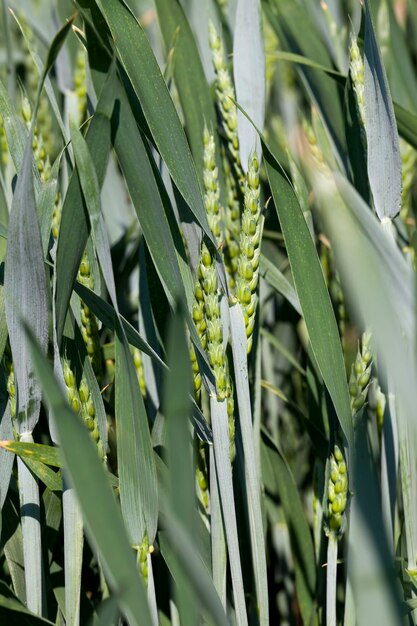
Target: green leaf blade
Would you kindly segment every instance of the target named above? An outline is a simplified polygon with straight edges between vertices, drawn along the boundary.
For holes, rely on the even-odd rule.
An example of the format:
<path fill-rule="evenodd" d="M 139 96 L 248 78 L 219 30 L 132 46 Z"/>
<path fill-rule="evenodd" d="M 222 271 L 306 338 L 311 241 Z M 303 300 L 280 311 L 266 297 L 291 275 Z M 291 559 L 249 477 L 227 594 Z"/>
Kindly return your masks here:
<path fill-rule="evenodd" d="M 310 340 L 320 371 L 331 397 L 348 444 L 353 445 L 353 425 L 343 357 L 337 325 L 318 256 L 306 222 L 292 187 L 281 172 L 279 165 L 264 144 L 264 155 L 269 182 L 283 233 L 296 289 L 309 335 Z"/>

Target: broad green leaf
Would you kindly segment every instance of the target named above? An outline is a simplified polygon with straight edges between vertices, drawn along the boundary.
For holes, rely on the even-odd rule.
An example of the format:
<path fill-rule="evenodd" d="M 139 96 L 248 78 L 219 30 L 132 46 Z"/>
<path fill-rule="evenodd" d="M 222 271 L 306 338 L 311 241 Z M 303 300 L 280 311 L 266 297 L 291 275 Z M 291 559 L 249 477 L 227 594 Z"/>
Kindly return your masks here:
<path fill-rule="evenodd" d="M 233 71 L 237 102 L 252 120 L 256 127 L 262 131 L 264 124 L 266 92 L 265 59 L 264 44 L 262 34 L 261 11 L 261 0 L 238 0 L 237 5 L 235 22 L 233 52 Z M 250 156 L 256 151 L 260 159 L 261 155 L 261 146 L 258 134 L 252 123 L 238 110 L 238 130 L 240 157 L 243 169 L 246 173 Z"/>
<path fill-rule="evenodd" d="M 288 525 L 295 564 L 297 592 L 304 624 L 309 626 L 315 609 L 316 587 L 315 554 L 310 529 L 305 514 L 301 498 L 289 467 L 281 452 L 266 431 L 262 430 L 262 438 L 261 455 L 264 481 L 266 490 L 274 496 L 278 495 L 282 504 L 286 521 Z"/>
<path fill-rule="evenodd" d="M 110 586 L 117 598 L 122 611 L 132 625 L 140 626 L 144 623 L 151 624 L 144 586 L 139 576 L 133 554 L 129 544 L 120 511 L 107 480 L 106 474 L 97 453 L 96 447 L 85 427 L 70 409 L 51 368 L 42 354 L 34 339 L 30 337 L 33 359 L 38 377 L 41 381 L 47 403 L 53 412 L 60 441 L 63 443 L 62 452 L 65 466 L 74 488 L 82 511 L 88 537 L 93 548 L 99 556 Z"/>
<path fill-rule="evenodd" d="M 123 0 L 95 0 L 107 22 L 119 57 L 140 103 L 149 128 L 156 145 L 168 169 L 175 184 L 183 196 L 200 225 L 211 240 L 212 238 L 203 204 L 202 193 L 186 138 L 175 108 L 145 33 Z"/>
<path fill-rule="evenodd" d="M 292 188 L 275 159 L 264 144 L 264 157 L 272 194 L 282 229 L 296 289 L 309 335 L 312 349 L 322 376 L 334 404 L 338 418 L 348 444 L 353 443 L 353 426 L 343 357 L 337 325 L 330 298 L 325 282 L 319 259 L 305 219 Z"/>
<path fill-rule="evenodd" d="M 389 87 L 384 68 L 380 56 L 373 27 L 368 0 L 365 0 L 365 37 L 364 80 L 366 115 L 365 120 L 365 127 L 367 139 L 367 156 L 368 176 L 376 212 L 381 221 L 384 217 L 392 219 L 399 213 L 401 206 L 401 158 L 399 148 L 398 135 Z"/>
<path fill-rule="evenodd" d="M 139 130 L 120 82 L 118 95 L 121 119 L 115 136 L 114 143 L 118 159 L 134 206 L 151 256 L 171 306 L 173 306 L 177 298 L 183 295 L 183 281 L 179 265 L 179 261 L 168 219 L 167 212 L 172 211 L 166 191 L 163 187 L 153 158 Z"/>

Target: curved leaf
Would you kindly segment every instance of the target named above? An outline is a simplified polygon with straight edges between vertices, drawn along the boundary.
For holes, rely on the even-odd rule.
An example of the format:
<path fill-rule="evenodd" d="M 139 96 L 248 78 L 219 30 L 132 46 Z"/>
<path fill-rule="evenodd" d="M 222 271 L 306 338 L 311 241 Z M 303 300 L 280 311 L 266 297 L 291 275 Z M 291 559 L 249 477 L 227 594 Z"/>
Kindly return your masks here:
<path fill-rule="evenodd" d="M 349 445 L 353 445 L 353 425 L 344 362 L 338 329 L 329 294 L 327 290 L 322 270 L 316 249 L 303 214 L 291 185 L 286 178 L 276 160 L 264 144 L 264 158 L 273 198 L 282 229 L 296 289 L 307 328 L 313 352 L 323 379 L 331 397 L 341 426 Z"/>
<path fill-rule="evenodd" d="M 123 0 L 95 0 L 108 24 L 117 52 L 141 105 L 145 117 L 155 143 L 177 187 L 189 206 L 197 221 L 211 240 L 212 238 L 204 208 L 202 194 L 185 134 L 164 80 L 145 33 Z"/>
<path fill-rule="evenodd" d="M 99 556 L 110 586 L 115 593 L 122 611 L 131 625 L 140 626 L 144 623 L 151 624 L 145 589 L 139 576 L 134 557 L 128 541 L 120 510 L 113 495 L 104 469 L 97 453 L 96 447 L 81 420 L 72 412 L 50 367 L 33 337 L 28 330 L 33 361 L 49 407 L 53 413 L 59 438 L 62 443 L 62 452 L 66 469 L 76 492 L 83 516 L 90 543 Z"/>

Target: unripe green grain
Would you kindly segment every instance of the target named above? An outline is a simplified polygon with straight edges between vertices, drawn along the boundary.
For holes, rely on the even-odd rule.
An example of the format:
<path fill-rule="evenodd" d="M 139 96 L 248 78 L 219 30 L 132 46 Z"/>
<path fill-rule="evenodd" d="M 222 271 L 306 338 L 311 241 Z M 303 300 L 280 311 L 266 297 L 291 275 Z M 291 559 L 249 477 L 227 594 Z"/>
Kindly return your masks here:
<path fill-rule="evenodd" d="M 1 162 L 4 167 L 6 167 L 9 161 L 9 154 L 6 134 L 3 119 L 0 115 L 0 142 Z"/>
<path fill-rule="evenodd" d="M 362 336 L 362 341 L 357 353 L 354 364 L 352 364 L 349 382 L 349 391 L 351 399 L 351 407 L 353 415 L 357 413 L 362 409 L 366 402 L 371 375 L 372 365 L 372 354 L 370 346 L 371 342 L 371 333 L 365 332 Z"/>
<path fill-rule="evenodd" d="M 349 50 L 349 55 L 350 59 L 349 66 L 352 83 L 355 95 L 356 108 L 360 125 L 362 141 L 365 148 L 367 144 L 365 129 L 365 108 L 364 85 L 364 65 L 362 57 L 356 38 L 352 35 Z"/>
<path fill-rule="evenodd" d="M 138 382 L 142 395 L 145 399 L 146 395 L 146 386 L 144 370 L 142 357 L 142 353 L 136 346 L 133 350 L 133 358 L 137 376 Z"/>
<path fill-rule="evenodd" d="M 257 155 L 253 154 L 249 162 L 248 173 L 246 178 L 244 194 L 244 211 L 242 217 L 242 227 L 240 239 L 240 255 L 237 266 L 237 274 L 236 297 L 242 306 L 248 340 L 247 345 L 247 351 L 250 352 L 252 345 L 252 336 L 254 324 L 254 319 L 257 303 L 257 296 L 256 291 L 258 282 L 259 264 L 259 248 L 261 237 L 261 212 L 259 198 L 260 194 L 259 165 Z"/>
<path fill-rule="evenodd" d="M 154 552 L 154 548 L 151 544 L 150 546 L 149 543 L 147 534 L 146 533 L 140 545 L 136 547 L 138 554 L 137 558 L 140 572 L 144 581 L 146 587 L 148 583 L 148 567 L 147 560 L 148 554 L 152 554 Z"/>
<path fill-rule="evenodd" d="M 327 498 L 328 502 L 326 526 L 325 530 L 327 535 L 334 534 L 335 538 L 339 538 L 343 532 L 344 520 L 344 514 L 347 502 L 348 486 L 348 481 L 345 461 L 342 451 L 336 444 L 329 460 L 329 478 L 327 488 Z"/>
<path fill-rule="evenodd" d="M 101 376 L 101 351 L 99 339 L 99 332 L 97 320 L 95 316 L 82 300 L 80 301 L 81 309 L 81 331 L 92 366 L 95 373 L 98 378 Z M 80 283 L 92 290 L 94 287 L 94 281 L 88 257 L 86 250 L 83 255 L 78 274 L 78 279 Z"/>
<path fill-rule="evenodd" d="M 209 23 L 209 42 L 212 54 L 212 60 L 216 76 L 216 92 L 217 100 L 223 122 L 223 126 L 227 139 L 228 149 L 233 159 L 233 164 L 237 177 L 241 183 L 244 179 L 243 172 L 241 167 L 239 151 L 239 143 L 237 131 L 237 108 L 235 104 L 236 98 L 231 76 L 225 62 L 223 46 L 222 42 L 211 20 Z"/>
<path fill-rule="evenodd" d="M 198 500 L 207 515 L 209 512 L 209 501 L 208 478 L 208 473 L 206 455 L 205 447 L 202 441 L 197 438 L 196 463 L 197 463 L 196 472 L 196 488 Z"/>
<path fill-rule="evenodd" d="M 68 400 L 71 407 L 74 412 L 80 415 L 92 438 L 97 445 L 99 455 L 102 460 L 106 462 L 106 454 L 103 449 L 102 443 L 100 442 L 98 425 L 94 403 L 86 378 L 83 376 L 80 382 L 79 386 L 77 386 L 76 378 L 68 360 L 63 358 L 62 363 L 64 380 L 66 387 Z"/>
<path fill-rule="evenodd" d="M 12 420 L 14 420 L 16 416 L 16 389 L 15 382 L 14 369 L 12 360 L 10 350 L 6 350 L 4 354 L 4 362 L 6 378 L 6 386 L 9 398 L 9 402 L 10 414 Z"/>
<path fill-rule="evenodd" d="M 77 52 L 76 63 L 74 74 L 74 89 L 77 97 L 78 109 L 78 113 L 77 124 L 80 125 L 85 121 L 87 110 L 87 87 L 86 64 L 86 54 L 84 49 Z"/>
<path fill-rule="evenodd" d="M 43 135 L 39 130 L 37 125 L 35 124 L 34 128 L 32 145 L 33 149 L 34 160 L 38 170 L 41 181 L 45 182 L 50 178 L 51 170 L 51 166 Z M 24 95 L 22 99 L 22 116 L 28 129 L 30 129 L 32 122 L 32 108 L 28 98 Z"/>

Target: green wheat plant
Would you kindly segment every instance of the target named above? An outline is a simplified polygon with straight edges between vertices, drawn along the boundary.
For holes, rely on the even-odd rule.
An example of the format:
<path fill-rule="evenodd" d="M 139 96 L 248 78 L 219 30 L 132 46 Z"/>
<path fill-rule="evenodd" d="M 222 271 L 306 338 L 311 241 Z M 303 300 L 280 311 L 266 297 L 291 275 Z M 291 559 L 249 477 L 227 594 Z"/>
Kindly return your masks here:
<path fill-rule="evenodd" d="M 78 626 L 412 626 L 417 624 L 417 393 L 416 290 L 417 11 L 413 2 L 394 0 L 59 0 L 2 0 L 0 16 L 0 618 L 3 624 Z"/>

